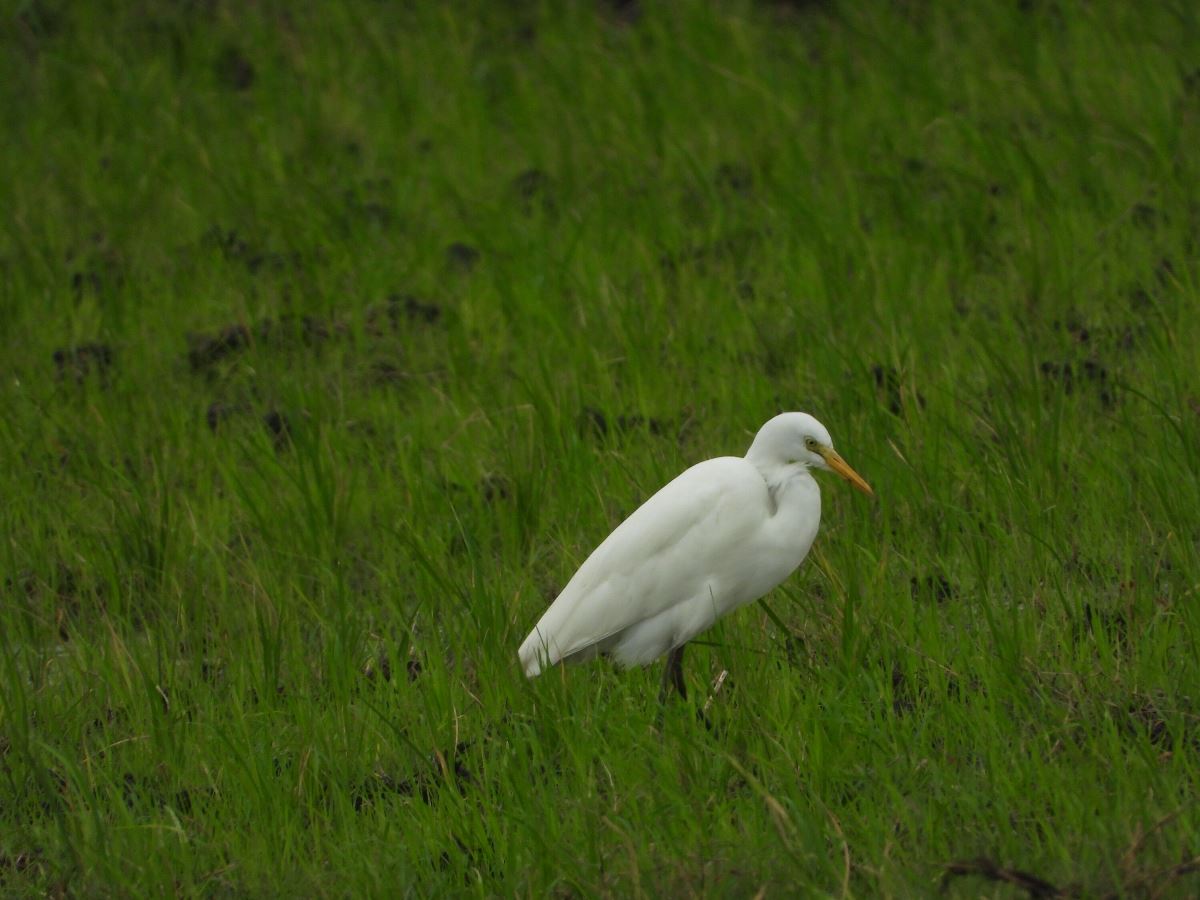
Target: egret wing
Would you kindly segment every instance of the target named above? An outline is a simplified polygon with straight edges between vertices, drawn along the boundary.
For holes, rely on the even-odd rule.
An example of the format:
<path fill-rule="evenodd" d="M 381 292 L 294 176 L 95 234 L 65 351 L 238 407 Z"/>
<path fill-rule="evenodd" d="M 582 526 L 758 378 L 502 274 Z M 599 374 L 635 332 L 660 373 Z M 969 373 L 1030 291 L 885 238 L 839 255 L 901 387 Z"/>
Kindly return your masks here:
<path fill-rule="evenodd" d="M 721 576 L 721 559 L 760 528 L 768 501 L 766 484 L 754 467 L 739 457 L 710 459 L 688 469 L 646 501 L 605 539 L 581 566 L 521 646 L 519 654 L 528 675 L 538 674 L 544 661 L 550 665 L 596 645 L 631 626 L 651 618 L 692 597 Z"/>

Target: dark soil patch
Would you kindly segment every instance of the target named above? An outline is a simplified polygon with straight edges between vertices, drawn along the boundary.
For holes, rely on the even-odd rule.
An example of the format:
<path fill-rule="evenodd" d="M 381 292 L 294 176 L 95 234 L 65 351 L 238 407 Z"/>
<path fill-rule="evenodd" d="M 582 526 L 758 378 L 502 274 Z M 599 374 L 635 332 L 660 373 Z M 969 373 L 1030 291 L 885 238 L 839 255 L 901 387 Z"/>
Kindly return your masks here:
<path fill-rule="evenodd" d="M 944 893 L 952 880 L 964 877 L 976 877 L 998 884 L 1004 884 L 1023 891 L 1030 898 L 1057 898 L 1061 900 L 1089 897 L 1097 897 L 1112 900 L 1119 897 L 1151 897 L 1176 896 L 1168 892 L 1177 882 L 1200 871 L 1200 856 L 1194 856 L 1157 870 L 1148 869 L 1138 864 L 1138 856 L 1145 846 L 1146 833 L 1140 833 L 1120 860 L 1122 873 L 1119 884 L 1106 890 L 1087 889 L 1074 885 L 1059 887 L 1041 877 L 1024 870 L 1003 866 L 985 857 L 945 864 L 940 890 Z M 1167 817 L 1152 828 L 1150 834 L 1171 818 Z"/>
<path fill-rule="evenodd" d="M 4 887 L 12 875 L 20 876 L 27 871 L 41 873 L 45 867 L 44 851 L 41 847 L 35 846 L 29 850 L 6 853 L 0 853 L 0 887 Z"/>
<path fill-rule="evenodd" d="M 445 252 L 446 262 L 451 269 L 464 274 L 472 272 L 479 262 L 481 257 L 480 251 L 473 246 L 460 242 L 454 242 L 447 246 Z"/>
<path fill-rule="evenodd" d="M 809 14 L 829 11 L 833 6 L 832 0 L 765 0 L 766 4 L 782 10 L 786 10 L 796 14 Z"/>
<path fill-rule="evenodd" d="M 921 578 L 914 576 L 910 579 L 910 592 L 913 600 L 932 599 L 937 603 L 942 604 L 959 596 L 959 592 L 956 586 L 949 581 L 943 573 L 930 573 Z"/>
<path fill-rule="evenodd" d="M 189 364 L 193 371 L 206 372 L 218 363 L 255 345 L 283 348 L 291 346 L 301 346 L 311 349 L 319 348 L 336 335 L 343 335 L 346 330 L 343 324 L 330 322 L 316 316 L 285 314 L 276 318 L 263 318 L 251 328 L 242 324 L 231 324 L 209 333 L 191 333 L 187 335 Z"/>
<path fill-rule="evenodd" d="M 510 485 L 507 479 L 499 475 L 492 475 L 484 478 L 480 481 L 479 490 L 485 502 L 489 504 L 499 501 L 509 499 L 511 491 Z"/>
<path fill-rule="evenodd" d="M 426 765 L 408 777 L 397 778 L 385 771 L 377 771 L 351 792 L 351 801 L 355 810 L 359 811 L 389 795 L 405 797 L 418 796 L 424 803 L 431 804 L 437 799 L 440 789 L 450 782 L 453 772 L 453 781 L 460 794 L 465 794 L 468 786 L 475 783 L 474 777 L 463 759 L 475 741 L 459 741 L 448 756 L 436 750 L 428 757 Z"/>
<path fill-rule="evenodd" d="M 53 359 L 56 369 L 56 378 L 60 381 L 66 378 L 72 378 L 77 384 L 81 384 L 91 375 L 97 376 L 103 385 L 107 385 L 110 371 L 114 365 L 115 355 L 111 345 L 100 343 L 88 343 L 69 347 L 56 349 L 53 353 Z"/>
<path fill-rule="evenodd" d="M 200 670 L 200 676 L 202 681 L 208 684 L 220 684 L 224 679 L 226 669 L 225 665 L 221 661 L 206 658 L 201 661 Z"/>
<path fill-rule="evenodd" d="M 307 347 L 316 347 L 323 344 L 336 334 L 343 334 L 346 330 L 340 323 L 334 324 L 318 317 L 307 315 L 284 314 L 274 319 L 264 318 L 255 326 L 255 337 L 260 342 L 277 346 L 298 342 Z"/>
<path fill-rule="evenodd" d="M 906 400 L 910 398 L 910 392 L 905 390 L 900 374 L 892 366 L 875 363 L 870 369 L 875 392 L 880 401 L 885 403 L 890 412 L 896 415 L 900 415 L 904 412 L 906 405 Z M 919 392 L 915 392 L 915 399 L 918 407 L 923 409 L 926 404 L 925 397 Z"/>
<path fill-rule="evenodd" d="M 577 425 L 582 436 L 604 437 L 610 433 L 619 434 L 643 429 L 656 436 L 663 435 L 667 430 L 667 426 L 662 420 L 637 414 L 623 414 L 612 417 L 595 407 L 585 406 L 577 417 Z"/>
<path fill-rule="evenodd" d="M 1185 94 L 1193 97 L 1200 96 L 1200 68 L 1195 68 L 1186 73 L 1181 76 L 1183 89 Z"/>
<path fill-rule="evenodd" d="M 1193 708 L 1173 711 L 1165 708 L 1162 698 L 1138 694 L 1123 709 L 1119 707 L 1113 713 L 1118 726 L 1123 733 L 1132 738 L 1148 740 L 1151 745 L 1165 753 L 1184 751 L 1200 755 L 1200 718 Z M 1172 718 L 1175 722 L 1175 728 L 1171 725 Z"/>
<path fill-rule="evenodd" d="M 889 410 L 894 414 L 899 415 L 903 409 L 903 402 L 897 371 L 892 367 L 874 363 L 870 369 L 877 394 L 884 398 Z"/>
<path fill-rule="evenodd" d="M 598 4 L 601 9 L 609 14 L 612 19 L 619 24 L 628 26 L 636 24 L 642 16 L 642 9 L 639 0 L 598 0 Z"/>
<path fill-rule="evenodd" d="M 276 450 L 281 451 L 288 448 L 291 444 L 292 438 L 292 428 L 289 418 L 285 413 L 273 409 L 265 413 L 262 418 L 263 425 L 271 436 Z"/>
<path fill-rule="evenodd" d="M 714 174 L 714 182 L 718 189 L 739 196 L 747 196 L 753 191 L 754 183 L 753 174 L 747 166 L 737 163 L 726 162 L 718 166 Z"/>
<path fill-rule="evenodd" d="M 1147 230 L 1155 230 L 1159 224 L 1167 220 L 1165 215 L 1157 208 L 1147 203 L 1136 203 L 1129 214 L 1133 222 L 1137 227 Z"/>
<path fill-rule="evenodd" d="M 66 27 L 67 20 L 63 12 L 64 6 L 58 3 L 50 3 L 43 0 L 32 0 L 32 2 L 21 4 L 12 18 L 17 34 L 26 41 L 33 42 L 47 41 L 60 35 Z"/>
<path fill-rule="evenodd" d="M 1086 384 L 1092 387 L 1103 408 L 1110 409 L 1116 405 L 1116 394 L 1110 382 L 1108 368 L 1096 358 L 1089 358 L 1082 361 L 1065 361 L 1045 360 L 1040 365 L 1039 370 L 1045 382 L 1059 385 L 1066 395 L 1072 394 L 1078 384 Z"/>
<path fill-rule="evenodd" d="M 510 191 L 525 214 L 530 215 L 538 208 L 551 213 L 555 208 L 552 178 L 539 168 L 530 168 L 515 176 L 510 183 Z"/>
<path fill-rule="evenodd" d="M 1055 331 L 1060 331 L 1065 329 L 1071 337 L 1079 344 L 1089 344 L 1093 338 L 1092 330 L 1078 319 L 1073 317 L 1068 317 L 1065 322 L 1057 319 L 1053 321 L 1052 326 Z"/>
<path fill-rule="evenodd" d="M 250 342 L 250 331 L 246 326 L 238 324 L 227 326 L 212 334 L 187 334 L 187 340 L 189 345 L 188 358 L 191 367 L 195 372 L 208 369 L 225 358 L 246 348 Z"/>
<path fill-rule="evenodd" d="M 378 680 L 386 683 L 392 680 L 392 672 L 390 659 L 387 654 L 381 653 L 367 660 L 362 669 L 363 676 L 370 682 Z"/>
<path fill-rule="evenodd" d="M 394 225 L 397 219 L 394 209 L 390 205 L 377 201 L 366 201 L 360 203 L 356 203 L 354 207 L 359 216 L 368 222 L 386 228 Z"/>
<path fill-rule="evenodd" d="M 386 683 L 391 682 L 393 675 L 393 671 L 390 656 L 384 651 L 382 651 L 367 661 L 362 670 L 363 676 L 370 682 L 380 681 Z M 405 676 L 410 683 L 416 681 L 423 671 L 422 665 L 418 657 L 412 656 L 405 663 Z"/>
<path fill-rule="evenodd" d="M 1072 630 L 1076 641 L 1080 641 L 1087 635 L 1093 635 L 1102 631 L 1108 638 L 1124 648 L 1128 645 L 1128 626 L 1126 616 L 1123 611 L 1095 608 L 1089 603 L 1084 603 L 1082 617 L 1077 617 Z"/>
<path fill-rule="evenodd" d="M 1155 266 L 1155 276 L 1160 286 L 1166 286 L 1175 279 L 1175 268 L 1171 258 L 1163 256 Z"/>
<path fill-rule="evenodd" d="M 201 246 L 217 250 L 225 261 L 243 266 L 250 274 L 256 275 L 261 271 L 281 272 L 290 264 L 294 266 L 301 262 L 298 254 L 288 255 L 268 250 L 244 237 L 233 229 L 224 229 L 214 226 L 207 230 L 200 240 Z"/>
<path fill-rule="evenodd" d="M 120 252 L 112 243 L 104 231 L 96 231 L 85 240 L 73 246 L 66 255 L 66 264 L 73 269 L 70 279 L 71 291 L 77 303 L 87 296 L 100 296 L 106 288 L 119 289 L 126 281 L 126 265 Z M 108 165 L 102 160 L 102 166 Z"/>
<path fill-rule="evenodd" d="M 432 325 L 441 320 L 443 313 L 442 307 L 435 303 L 424 301 L 411 294 L 401 293 L 393 293 L 381 304 L 375 305 L 367 310 L 365 323 L 367 332 L 377 337 L 388 331 L 395 333 L 400 331 L 403 325 L 408 324 Z"/>
<path fill-rule="evenodd" d="M 1053 329 L 1058 332 L 1065 331 L 1073 341 L 1083 347 L 1091 348 L 1091 353 L 1098 353 L 1100 348 L 1108 348 L 1127 353 L 1133 350 L 1136 344 L 1135 327 L 1131 325 L 1106 327 L 1090 326 L 1075 317 L 1068 317 L 1064 320 L 1054 320 L 1052 324 Z M 1130 288 L 1130 298 L 1135 294 L 1140 294 L 1143 303 L 1149 303 L 1149 296 L 1143 289 L 1136 287 Z"/>
<path fill-rule="evenodd" d="M 240 92 L 248 90 L 253 86 L 256 78 L 255 66 L 238 47 L 228 45 L 220 52 L 214 63 L 214 73 L 219 84 L 228 89 Z"/>
<path fill-rule="evenodd" d="M 121 780 L 122 800 L 126 807 L 130 809 L 148 808 L 163 809 L 170 807 L 182 814 L 187 815 L 191 813 L 196 802 L 192 795 L 196 795 L 202 800 L 212 800 L 217 798 L 216 790 L 210 787 L 188 789 L 184 788 L 172 792 L 157 778 L 139 776 L 131 772 L 125 772 Z"/>
<path fill-rule="evenodd" d="M 212 432 L 216 433 L 224 423 L 236 416 L 247 411 L 247 407 L 243 404 L 231 404 L 218 401 L 213 401 L 207 409 L 205 416 L 206 424 Z"/>
<path fill-rule="evenodd" d="M 957 878 L 971 876 L 980 877 L 988 881 L 1010 885 L 1025 892 L 1029 898 L 1063 898 L 1079 896 L 1075 891 L 1061 889 L 1037 875 L 1018 869 L 1002 866 L 987 858 L 981 857 L 975 859 L 950 863 L 946 865 L 941 881 L 941 887 L 944 893 L 950 882 Z"/>
<path fill-rule="evenodd" d="M 104 732 L 111 727 L 124 727 L 128 717 L 124 709 L 106 706 L 102 713 L 85 726 L 85 733 L 90 735 Z"/>
<path fill-rule="evenodd" d="M 87 293 L 99 294 L 103 286 L 103 281 L 99 273 L 93 270 L 78 270 L 72 273 L 71 280 L 72 293 L 77 301 L 81 300 Z"/>
<path fill-rule="evenodd" d="M 602 411 L 586 405 L 577 417 L 577 423 L 581 436 L 597 436 L 602 437 L 607 435 L 609 431 L 608 418 Z"/>
<path fill-rule="evenodd" d="M 393 387 L 403 385 L 411 376 L 397 363 L 391 360 L 384 359 L 373 361 L 368 368 L 367 379 L 372 384 Z"/>
<path fill-rule="evenodd" d="M 689 245 L 674 253 L 666 253 L 660 256 L 659 263 L 665 273 L 674 274 L 682 269 L 691 267 L 701 271 L 706 271 L 718 264 L 726 261 L 741 262 L 764 236 L 761 232 L 750 229 L 741 229 L 709 243 Z"/>
<path fill-rule="evenodd" d="M 916 708 L 920 689 L 912 687 L 899 664 L 894 664 L 891 671 L 892 693 L 892 713 L 897 717 L 901 717 Z"/>

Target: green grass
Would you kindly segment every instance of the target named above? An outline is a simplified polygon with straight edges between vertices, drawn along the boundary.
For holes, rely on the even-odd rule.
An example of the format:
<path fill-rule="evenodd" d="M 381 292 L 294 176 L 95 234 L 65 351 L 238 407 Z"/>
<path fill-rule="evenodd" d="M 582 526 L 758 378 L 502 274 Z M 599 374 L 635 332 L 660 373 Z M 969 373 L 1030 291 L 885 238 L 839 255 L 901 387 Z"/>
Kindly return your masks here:
<path fill-rule="evenodd" d="M 91 896 L 375 895 L 928 896 L 951 862 L 984 858 L 1084 895 L 1187 895 L 1200 887 L 1179 865 L 1200 853 L 1200 266 L 1200 19 L 1191 4 L 1015 3 L 646 4 L 636 22 L 589 3 L 499 4 L 59 3 L 10 4 L 0 23 L 0 209 L 0 893 Z M 621 673 L 601 663 L 526 682 L 515 648 L 574 569 L 622 516 L 689 463 L 744 451 L 760 423 L 784 408 L 815 412 L 878 494 L 875 503 L 826 480 L 823 531 L 806 566 L 768 599 L 792 638 L 755 605 L 717 625 L 687 657 L 692 703 L 672 705 L 657 725 L 657 669 Z M 950 896 L 1021 896 L 978 873 L 952 878 Z M 693 714 L 721 669 L 732 673 L 701 725 Z"/>

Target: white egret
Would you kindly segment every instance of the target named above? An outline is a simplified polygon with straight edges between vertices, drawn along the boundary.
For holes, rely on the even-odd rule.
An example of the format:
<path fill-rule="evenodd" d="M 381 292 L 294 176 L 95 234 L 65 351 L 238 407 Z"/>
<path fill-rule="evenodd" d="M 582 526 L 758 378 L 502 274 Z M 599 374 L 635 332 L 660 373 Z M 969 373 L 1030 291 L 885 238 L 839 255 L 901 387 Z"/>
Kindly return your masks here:
<path fill-rule="evenodd" d="M 744 457 L 719 457 L 693 465 L 653 495 L 613 531 L 583 563 L 522 644 L 518 656 L 529 678 L 560 662 L 576 663 L 607 653 L 621 666 L 647 665 L 668 652 L 662 694 L 671 686 L 686 697 L 681 668 L 684 645 L 727 613 L 761 597 L 785 580 L 804 560 L 819 530 L 820 490 L 809 470 L 830 469 L 867 494 L 873 490 L 834 450 L 828 430 L 810 414 L 789 411 L 773 418 L 761 427 Z"/>

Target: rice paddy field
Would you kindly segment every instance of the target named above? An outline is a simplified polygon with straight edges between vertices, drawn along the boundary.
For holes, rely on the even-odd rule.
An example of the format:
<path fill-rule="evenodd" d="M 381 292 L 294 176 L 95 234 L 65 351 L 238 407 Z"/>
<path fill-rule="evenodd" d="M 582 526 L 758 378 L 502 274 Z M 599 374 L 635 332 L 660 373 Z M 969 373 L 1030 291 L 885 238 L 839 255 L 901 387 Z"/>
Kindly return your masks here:
<path fill-rule="evenodd" d="M 35 2 L 5 4 L 0 29 L 0 895 L 18 897 L 469 896 L 582 897 L 1188 897 L 1200 891 L 1200 8 L 1188 2 L 652 2 Z M 677 472 L 706 457 L 741 454 L 767 417 L 795 408 L 816 414 L 877 497 L 824 477 L 822 531 L 805 566 L 765 600 L 721 621 L 688 651 L 689 699 L 658 706 L 658 668 L 623 672 L 602 661 L 525 680 L 515 650 L 578 565 L 613 527 Z"/>

